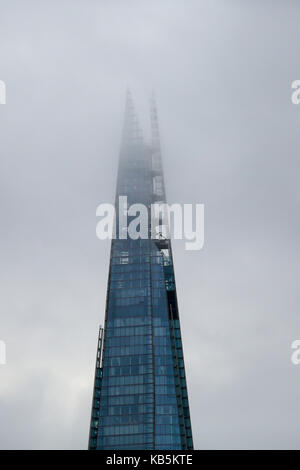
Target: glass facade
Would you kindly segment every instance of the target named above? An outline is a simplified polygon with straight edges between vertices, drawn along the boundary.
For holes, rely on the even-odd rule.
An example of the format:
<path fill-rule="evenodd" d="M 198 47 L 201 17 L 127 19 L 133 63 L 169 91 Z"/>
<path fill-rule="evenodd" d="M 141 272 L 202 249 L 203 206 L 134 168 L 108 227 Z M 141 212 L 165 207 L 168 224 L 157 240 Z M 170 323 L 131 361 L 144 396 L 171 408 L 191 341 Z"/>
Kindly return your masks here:
<path fill-rule="evenodd" d="M 125 115 L 124 131 L 120 154 L 116 198 L 116 239 L 112 240 L 104 331 L 100 330 L 98 345 L 89 444 L 89 449 L 187 449 L 192 449 L 193 445 L 177 302 L 172 253 L 170 240 L 162 237 L 151 240 L 152 223 L 149 210 L 147 229 L 147 238 L 123 238 L 119 216 L 119 196 L 126 196 L 128 206 L 137 203 L 144 204 L 148 209 L 155 202 L 165 202 L 165 196 L 155 103 L 151 107 L 152 139 L 151 146 L 144 143 L 135 117 L 131 96 L 128 94 Z M 136 217 L 128 216 L 127 225 Z"/>

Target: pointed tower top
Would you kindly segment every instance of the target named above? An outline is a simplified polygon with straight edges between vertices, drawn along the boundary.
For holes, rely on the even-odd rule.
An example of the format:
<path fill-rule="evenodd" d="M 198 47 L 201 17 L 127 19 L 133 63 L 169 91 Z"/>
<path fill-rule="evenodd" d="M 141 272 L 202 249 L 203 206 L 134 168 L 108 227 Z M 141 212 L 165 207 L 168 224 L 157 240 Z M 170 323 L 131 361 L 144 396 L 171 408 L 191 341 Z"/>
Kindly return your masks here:
<path fill-rule="evenodd" d="M 137 118 L 131 92 L 129 88 L 127 88 L 126 95 L 126 100 L 124 121 L 123 134 L 122 145 L 136 144 L 142 142 L 143 138 L 142 135 L 142 131 Z"/>
<path fill-rule="evenodd" d="M 154 92 L 153 90 L 150 99 L 150 112 L 151 128 L 152 144 L 153 148 L 158 149 L 160 149 L 160 138 L 159 129 L 158 118 L 156 102 Z"/>

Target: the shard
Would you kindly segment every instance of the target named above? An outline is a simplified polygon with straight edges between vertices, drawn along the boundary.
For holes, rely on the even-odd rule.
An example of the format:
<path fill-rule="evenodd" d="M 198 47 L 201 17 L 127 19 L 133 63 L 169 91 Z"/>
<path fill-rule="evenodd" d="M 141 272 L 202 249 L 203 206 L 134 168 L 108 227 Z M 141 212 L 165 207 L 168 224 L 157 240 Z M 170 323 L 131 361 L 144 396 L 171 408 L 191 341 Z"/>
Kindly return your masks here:
<path fill-rule="evenodd" d="M 151 98 L 150 115 L 152 135 L 151 142 L 145 143 L 136 116 L 131 95 L 128 91 L 125 112 L 125 120 L 120 153 L 116 197 L 116 238 L 112 240 L 104 328 L 100 328 L 98 343 L 89 440 L 89 449 L 137 449 L 175 449 L 188 450 L 193 449 L 193 443 L 179 318 L 173 261 L 170 238 L 163 235 L 159 220 L 155 227 L 150 214 L 151 204 L 166 202 L 161 156 L 158 122 L 155 101 Z M 134 204 L 142 204 L 150 210 L 147 227 L 148 236 L 135 239 L 129 237 L 120 221 L 119 210 L 119 196 L 127 198 L 128 207 Z M 127 225 L 135 217 L 127 215 Z M 158 234 L 154 240 L 153 232 Z"/>

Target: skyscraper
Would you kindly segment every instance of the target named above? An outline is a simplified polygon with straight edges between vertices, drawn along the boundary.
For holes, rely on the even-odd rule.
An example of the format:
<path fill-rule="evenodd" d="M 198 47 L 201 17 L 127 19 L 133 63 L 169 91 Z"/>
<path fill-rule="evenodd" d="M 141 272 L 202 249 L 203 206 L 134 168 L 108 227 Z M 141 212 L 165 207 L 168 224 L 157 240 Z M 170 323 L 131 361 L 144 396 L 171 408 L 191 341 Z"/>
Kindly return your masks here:
<path fill-rule="evenodd" d="M 127 205 L 142 204 L 149 209 L 152 204 L 166 202 L 162 165 L 156 105 L 152 98 L 150 111 L 152 135 L 151 144 L 145 144 L 135 113 L 131 96 L 128 92 L 125 113 L 125 120 L 120 154 L 116 195 L 116 238 L 112 240 L 104 328 L 100 328 L 98 343 L 89 442 L 89 449 L 177 449 L 188 450 L 193 448 L 191 425 L 177 301 L 171 244 L 169 237 L 163 236 L 160 218 L 156 227 L 149 213 L 146 237 L 134 239 L 128 237 L 122 228 L 119 212 L 119 196 L 127 197 Z M 156 239 L 150 236 L 154 229 L 159 233 Z M 134 217 L 128 215 L 127 226 Z"/>

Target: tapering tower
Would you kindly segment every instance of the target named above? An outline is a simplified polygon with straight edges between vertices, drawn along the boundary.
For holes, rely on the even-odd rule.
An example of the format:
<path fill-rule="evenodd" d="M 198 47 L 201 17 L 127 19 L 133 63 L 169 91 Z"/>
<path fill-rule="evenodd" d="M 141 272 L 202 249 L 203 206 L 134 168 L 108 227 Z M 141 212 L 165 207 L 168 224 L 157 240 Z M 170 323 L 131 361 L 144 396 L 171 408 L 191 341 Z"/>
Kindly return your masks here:
<path fill-rule="evenodd" d="M 104 329 L 100 328 L 98 342 L 89 444 L 89 449 L 151 449 L 175 449 L 188 450 L 193 449 L 193 444 L 176 291 L 171 242 L 162 229 L 160 217 L 156 222 L 151 217 L 150 206 L 155 203 L 165 203 L 166 199 L 162 168 L 158 121 L 155 101 L 152 97 L 150 113 L 151 118 L 152 140 L 149 145 L 144 142 L 133 104 L 131 95 L 128 91 L 119 164 L 116 194 L 116 238 L 112 240 Z M 127 197 L 127 205 L 142 204 L 148 209 L 148 221 L 146 231 L 140 226 L 141 237 L 133 239 L 128 236 L 126 229 L 134 217 L 126 214 L 127 225 L 124 232 L 124 218 L 120 219 L 119 209 L 120 197 Z"/>

